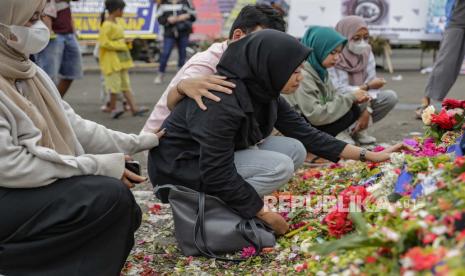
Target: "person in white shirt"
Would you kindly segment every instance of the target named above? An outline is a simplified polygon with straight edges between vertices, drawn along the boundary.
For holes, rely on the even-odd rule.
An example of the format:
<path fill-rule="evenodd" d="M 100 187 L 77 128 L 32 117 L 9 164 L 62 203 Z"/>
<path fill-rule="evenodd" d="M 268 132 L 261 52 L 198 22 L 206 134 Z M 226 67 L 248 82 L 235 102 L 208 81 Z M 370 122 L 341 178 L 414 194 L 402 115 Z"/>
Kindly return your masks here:
<path fill-rule="evenodd" d="M 386 83 L 385 80 L 376 76 L 376 66 L 375 59 L 368 42 L 369 34 L 367 25 L 361 17 L 355 16 L 348 16 L 338 22 L 335 29 L 349 40 L 348 44 L 343 50 L 335 67 L 328 69 L 329 76 L 334 86 L 340 94 L 351 93 L 361 89 L 369 92 L 371 101 L 366 104 L 361 106 L 362 112 L 361 116 L 355 124 L 345 132 L 339 134 L 343 137 L 338 137 L 351 143 L 355 141 L 361 144 L 370 144 L 376 142 L 376 138 L 368 135 L 367 129 L 372 123 L 376 123 L 382 119 L 394 108 L 398 101 L 396 92 L 389 90 L 382 90 Z"/>

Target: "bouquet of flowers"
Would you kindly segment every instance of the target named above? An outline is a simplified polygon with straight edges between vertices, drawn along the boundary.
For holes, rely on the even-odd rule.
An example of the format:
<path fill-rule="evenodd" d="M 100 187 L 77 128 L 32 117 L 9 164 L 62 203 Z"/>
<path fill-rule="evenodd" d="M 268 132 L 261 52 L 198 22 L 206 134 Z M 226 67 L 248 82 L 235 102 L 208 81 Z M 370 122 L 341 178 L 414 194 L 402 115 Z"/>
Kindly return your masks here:
<path fill-rule="evenodd" d="M 461 131 L 463 127 L 465 119 L 464 113 L 465 105 L 465 101 L 462 101 L 454 99 L 445 99 L 442 104 L 442 108 L 438 113 L 432 105 L 428 107 L 423 111 L 422 116 L 422 120 L 426 127 L 426 136 L 434 138 L 435 142 L 438 143 L 443 140 L 443 135 L 451 131 Z"/>

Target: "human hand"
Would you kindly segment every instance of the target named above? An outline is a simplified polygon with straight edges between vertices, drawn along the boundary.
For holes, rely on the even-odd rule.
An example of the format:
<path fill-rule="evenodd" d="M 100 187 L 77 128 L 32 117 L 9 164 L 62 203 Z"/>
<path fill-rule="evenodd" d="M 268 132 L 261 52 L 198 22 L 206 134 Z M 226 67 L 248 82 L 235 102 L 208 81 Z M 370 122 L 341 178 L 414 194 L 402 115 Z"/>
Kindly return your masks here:
<path fill-rule="evenodd" d="M 265 212 L 262 208 L 257 214 L 256 216 L 260 219 L 262 220 L 272 228 L 277 235 L 284 235 L 289 229 L 289 227 L 287 223 L 282 216 L 277 213 L 273 212 Z"/>
<path fill-rule="evenodd" d="M 180 82 L 177 87 L 180 94 L 185 95 L 195 100 L 197 104 L 202 110 L 206 110 L 207 108 L 203 102 L 202 97 L 208 98 L 216 102 L 220 102 L 220 98 L 208 91 L 211 90 L 229 94 L 233 93 L 231 89 L 235 88 L 235 84 L 231 82 L 224 80 L 227 78 L 223 76 L 214 75 L 210 75 L 196 78 L 185 79 Z"/>
<path fill-rule="evenodd" d="M 158 130 L 154 131 L 154 134 L 159 138 L 157 139 L 161 139 L 166 133 L 166 128 L 161 129 L 163 130 Z"/>
<path fill-rule="evenodd" d="M 188 14 L 181 14 L 183 15 L 179 15 L 177 18 L 177 21 L 184 21 L 190 19 L 190 15 Z"/>
<path fill-rule="evenodd" d="M 121 180 L 128 188 L 132 188 L 136 186 L 134 185 L 137 184 L 147 181 L 147 178 L 145 177 L 140 176 L 134 173 L 127 169 L 125 169 L 122 177 Z"/>
<path fill-rule="evenodd" d="M 368 92 L 360 89 L 354 92 L 353 91 L 353 96 L 354 95 L 356 99 L 355 103 L 360 104 L 366 102 L 371 99 L 370 98 Z"/>
<path fill-rule="evenodd" d="M 369 89 L 378 89 L 382 88 L 386 84 L 386 80 L 383 78 L 376 78 L 368 83 Z"/>
<path fill-rule="evenodd" d="M 173 16 L 169 16 L 167 19 L 168 23 L 173 24 L 177 22 L 178 18 L 179 17 Z"/>
<path fill-rule="evenodd" d="M 397 152 L 401 152 L 403 150 L 408 150 L 412 151 L 413 149 L 409 146 L 403 143 L 399 143 L 387 148 L 384 150 L 380 152 L 371 152 L 372 157 L 370 158 L 369 159 L 367 154 L 367 160 L 369 160 L 373 162 L 381 162 L 389 160 L 390 158 L 391 153 Z"/>
<path fill-rule="evenodd" d="M 361 115 L 358 120 L 353 132 L 354 133 L 367 129 L 369 124 L 371 115 L 370 114 L 366 109 Z"/>

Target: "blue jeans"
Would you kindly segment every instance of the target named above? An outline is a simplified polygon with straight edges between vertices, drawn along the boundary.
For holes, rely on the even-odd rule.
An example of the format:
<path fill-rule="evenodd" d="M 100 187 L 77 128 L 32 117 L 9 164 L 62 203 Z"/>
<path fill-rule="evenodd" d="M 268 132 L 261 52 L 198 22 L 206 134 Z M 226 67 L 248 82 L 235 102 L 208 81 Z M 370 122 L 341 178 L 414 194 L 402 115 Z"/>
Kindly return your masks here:
<path fill-rule="evenodd" d="M 179 56 L 178 63 L 178 68 L 180 68 L 184 65 L 186 58 L 186 49 L 188 45 L 189 41 L 189 35 L 181 35 L 181 36 L 177 38 L 171 37 L 164 37 L 163 46 L 163 50 L 160 59 L 160 63 L 159 72 L 161 73 L 165 73 L 166 68 L 171 52 L 175 45 L 177 45 L 178 49 Z"/>
<path fill-rule="evenodd" d="M 74 80 L 82 78 L 83 74 L 82 69 L 82 61 L 80 49 L 75 34 L 69 33 L 71 34 L 57 34 L 56 38 L 52 39 L 44 50 L 35 56 L 37 65 L 45 71 L 56 84 L 60 79 Z"/>

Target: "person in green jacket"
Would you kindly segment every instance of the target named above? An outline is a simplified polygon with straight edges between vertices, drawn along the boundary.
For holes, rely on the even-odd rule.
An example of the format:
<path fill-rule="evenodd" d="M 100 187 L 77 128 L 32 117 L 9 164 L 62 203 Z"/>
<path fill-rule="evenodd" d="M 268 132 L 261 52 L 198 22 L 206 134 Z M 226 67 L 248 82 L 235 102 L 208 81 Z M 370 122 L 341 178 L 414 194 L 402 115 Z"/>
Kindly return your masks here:
<path fill-rule="evenodd" d="M 347 42 L 346 38 L 331 28 L 327 27 L 313 26 L 308 29 L 302 39 L 302 43 L 313 50 L 305 63 L 302 71 L 303 81 L 295 94 L 285 96 L 287 101 L 313 126 L 339 139 L 354 145 L 354 141 L 346 130 L 356 122 L 361 114 L 359 105 L 368 102 L 370 98 L 367 91 L 361 89 L 351 93 L 343 94 L 338 93 L 328 76 L 327 68 L 334 67 L 339 58 L 339 55 Z"/>

